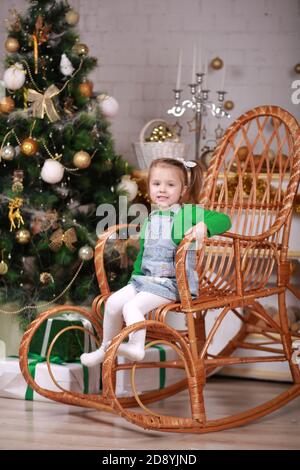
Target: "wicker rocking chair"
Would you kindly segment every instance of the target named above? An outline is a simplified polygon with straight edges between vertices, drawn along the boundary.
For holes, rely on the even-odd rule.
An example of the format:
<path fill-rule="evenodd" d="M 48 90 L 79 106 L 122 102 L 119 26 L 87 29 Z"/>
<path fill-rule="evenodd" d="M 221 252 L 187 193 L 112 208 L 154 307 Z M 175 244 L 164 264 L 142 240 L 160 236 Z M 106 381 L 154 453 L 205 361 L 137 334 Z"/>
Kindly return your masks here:
<path fill-rule="evenodd" d="M 66 391 L 53 379 L 62 392 L 50 391 L 40 387 L 31 376 L 28 369 L 28 354 L 30 342 L 41 323 L 65 310 L 79 312 L 91 321 L 100 339 L 102 335 L 101 324 L 103 305 L 111 293 L 104 268 L 104 248 L 111 235 L 126 225 L 112 227 L 102 234 L 96 247 L 95 264 L 101 295 L 94 300 L 91 311 L 75 306 L 56 307 L 40 315 L 30 326 L 24 335 L 20 349 L 20 363 L 22 372 L 29 385 L 39 393 L 56 401 L 115 413 L 143 428 L 170 432 L 203 433 L 222 430 L 244 424 L 276 410 L 300 394 L 300 370 L 293 357 L 293 338 L 289 327 L 286 306 L 286 294 L 290 275 L 287 257 L 293 202 L 298 186 L 300 171 L 300 131 L 297 121 L 287 112 L 276 106 L 262 106 L 245 113 L 230 126 L 215 151 L 206 175 L 203 192 L 199 202 L 209 209 L 226 212 L 233 222 L 231 232 L 207 240 L 197 253 L 197 269 L 199 277 L 199 297 L 193 301 L 189 292 L 185 267 L 187 249 L 192 241 L 186 237 L 179 246 L 176 256 L 176 272 L 181 302 L 171 302 L 149 313 L 148 319 L 124 329 L 113 341 L 106 354 L 102 370 L 103 391 L 102 395 L 85 395 Z M 289 366 L 293 384 L 287 384 L 287 390 L 269 401 L 231 416 L 209 419 L 204 392 L 208 375 L 217 368 L 227 365 L 236 365 L 257 362 L 271 363 L 285 360 Z M 162 362 L 118 364 L 117 348 L 131 333 L 146 326 L 148 346 L 155 344 L 167 344 L 177 352 L 179 360 Z M 134 384 L 135 370 L 150 368 L 182 368 L 187 376 L 178 382 L 165 388 L 139 394 Z M 152 411 L 146 405 L 159 401 L 185 389 L 189 391 L 190 417 L 164 415 L 159 411 Z M 216 334 L 220 334 L 230 314 L 238 323 L 238 330 L 222 349 L 212 354 L 211 347 Z M 116 393 L 116 374 L 123 369 L 132 369 L 133 396 L 119 397 Z M 178 332 L 165 322 L 169 311 L 184 312 L 188 328 Z M 279 322 L 275 321 L 263 306 L 263 300 L 271 296 L 278 296 Z M 206 319 L 217 309 L 221 310 L 208 333 L 205 325 Z M 257 345 L 246 341 L 246 337 L 251 332 L 259 333 L 263 339 Z M 254 349 L 258 355 L 237 357 L 236 348 Z M 50 357 L 52 344 L 47 352 Z M 220 389 L 220 401 L 224 397 Z M 47 365 L 51 373 L 50 361 Z"/>

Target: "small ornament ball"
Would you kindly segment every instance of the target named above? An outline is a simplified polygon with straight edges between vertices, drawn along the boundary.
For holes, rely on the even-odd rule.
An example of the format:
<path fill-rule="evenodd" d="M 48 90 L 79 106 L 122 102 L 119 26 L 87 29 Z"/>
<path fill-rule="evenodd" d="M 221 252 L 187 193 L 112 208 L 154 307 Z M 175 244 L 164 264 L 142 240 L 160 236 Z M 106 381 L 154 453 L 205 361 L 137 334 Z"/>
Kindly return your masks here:
<path fill-rule="evenodd" d="M 10 36 L 6 39 L 5 44 L 5 49 L 8 51 L 6 52 L 14 53 L 18 51 L 20 47 L 19 41 L 15 38 Z"/>
<path fill-rule="evenodd" d="M 119 105 L 116 99 L 113 97 L 104 94 L 100 94 L 102 95 L 97 96 L 97 101 L 99 102 L 101 110 L 104 115 L 105 116 L 111 118 L 115 117 L 118 113 L 119 109 Z"/>
<path fill-rule="evenodd" d="M 81 83 L 78 88 L 79 89 L 79 93 L 84 97 L 89 98 L 93 95 L 93 82 L 89 81 L 88 81 Z"/>
<path fill-rule="evenodd" d="M 4 97 L 0 99 L 0 112 L 8 114 L 13 111 L 15 107 L 15 103 L 12 97 L 8 96 L 4 96 Z"/>
<path fill-rule="evenodd" d="M 53 276 L 48 272 L 44 272 L 40 274 L 40 282 L 45 285 L 49 284 L 54 282 Z"/>
<path fill-rule="evenodd" d="M 84 245 L 84 246 L 80 248 L 79 253 L 79 258 L 84 261 L 87 261 L 93 258 L 94 254 L 94 252 L 92 248 L 88 245 Z"/>
<path fill-rule="evenodd" d="M 25 229 L 21 229 L 16 232 L 16 241 L 20 244 L 25 245 L 23 244 L 28 244 L 30 240 L 31 235 L 30 234 L 29 230 Z"/>
<path fill-rule="evenodd" d="M 91 157 L 88 152 L 82 150 L 77 152 L 76 152 L 73 158 L 73 162 L 76 168 L 83 169 L 85 169 L 89 167 L 91 163 Z"/>
<path fill-rule="evenodd" d="M 27 156 L 31 156 L 37 153 L 38 149 L 38 142 L 34 139 L 30 137 L 27 138 L 22 141 L 20 149 L 21 151 L 21 152 Z"/>
<path fill-rule="evenodd" d="M 245 161 L 249 153 L 249 150 L 247 146 L 241 146 L 238 150 L 237 154 L 240 160 Z"/>
<path fill-rule="evenodd" d="M 294 68 L 294 71 L 298 74 L 300 74 L 300 63 L 297 63 Z"/>
<path fill-rule="evenodd" d="M 8 144 L 3 147 L 0 152 L 0 157 L 4 160 L 10 161 L 13 160 L 16 154 L 15 148 L 12 145 Z"/>
<path fill-rule="evenodd" d="M 77 24 L 79 20 L 80 16 L 78 12 L 77 12 L 73 9 L 71 9 L 66 13 L 65 18 L 67 23 L 71 26 L 73 26 Z"/>
<path fill-rule="evenodd" d="M 41 178 L 46 182 L 50 184 L 55 184 L 59 182 L 63 179 L 64 173 L 65 168 L 64 167 L 61 163 L 56 160 L 50 158 L 46 160 L 41 171 Z"/>
<path fill-rule="evenodd" d="M 0 275 L 3 275 L 7 273 L 8 269 L 8 265 L 2 260 L 0 263 Z"/>
<path fill-rule="evenodd" d="M 222 68 L 224 64 L 223 65 L 223 60 L 221 58 L 217 57 L 215 57 L 211 62 L 211 66 L 214 70 L 218 70 Z"/>
<path fill-rule="evenodd" d="M 230 100 L 228 100 L 224 102 L 224 108 L 228 111 L 233 109 L 234 107 L 234 102 Z"/>
<path fill-rule="evenodd" d="M 88 46 L 82 43 L 76 43 L 73 47 L 72 49 L 74 53 L 80 56 L 84 56 L 88 55 L 89 51 L 89 50 Z"/>

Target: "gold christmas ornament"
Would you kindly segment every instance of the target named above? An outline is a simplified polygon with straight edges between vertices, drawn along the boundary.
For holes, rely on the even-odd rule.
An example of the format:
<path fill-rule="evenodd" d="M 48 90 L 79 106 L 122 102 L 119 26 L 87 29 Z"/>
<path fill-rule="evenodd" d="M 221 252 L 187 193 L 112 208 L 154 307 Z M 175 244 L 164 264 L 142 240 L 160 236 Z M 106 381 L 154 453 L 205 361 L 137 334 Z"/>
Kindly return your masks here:
<path fill-rule="evenodd" d="M 165 125 L 161 125 L 154 127 L 149 137 L 144 140 L 147 142 L 158 142 L 173 141 L 178 137 L 175 132 L 173 128 L 171 126 L 164 124 Z"/>
<path fill-rule="evenodd" d="M 65 18 L 66 22 L 71 26 L 73 26 L 77 24 L 79 20 L 80 16 L 78 12 L 73 9 L 71 9 L 66 13 Z"/>
<path fill-rule="evenodd" d="M 244 161 L 247 158 L 249 151 L 247 146 L 241 146 L 238 150 L 237 154 L 240 160 Z"/>
<path fill-rule="evenodd" d="M 222 59 L 218 57 L 215 57 L 211 62 L 211 66 L 214 70 L 218 70 L 222 68 L 224 64 Z"/>
<path fill-rule="evenodd" d="M 30 240 L 31 236 L 29 230 L 25 229 L 21 229 L 16 232 L 16 241 L 20 244 L 25 245 L 23 244 L 28 244 Z"/>
<path fill-rule="evenodd" d="M 56 110 L 52 101 L 53 98 L 61 92 L 56 86 L 52 84 L 47 89 L 44 94 L 42 94 L 32 89 L 28 89 L 27 101 L 33 102 L 32 109 L 33 117 L 37 117 L 43 119 L 45 114 L 46 113 L 50 121 L 53 122 L 59 120 L 59 116 Z"/>
<path fill-rule="evenodd" d="M 3 275 L 7 273 L 8 269 L 8 265 L 2 260 L 0 263 L 0 275 Z"/>
<path fill-rule="evenodd" d="M 10 36 L 6 39 L 5 44 L 5 48 L 7 51 L 8 52 L 13 53 L 18 51 L 20 47 L 19 41 L 15 38 Z"/>
<path fill-rule="evenodd" d="M 44 272 L 40 274 L 40 282 L 45 285 L 49 284 L 54 282 L 53 276 L 49 273 L 48 272 Z"/>
<path fill-rule="evenodd" d="M 234 107 L 234 102 L 230 100 L 228 100 L 224 102 L 224 108 L 229 111 L 230 109 L 231 111 Z"/>
<path fill-rule="evenodd" d="M 15 149 L 12 145 L 8 144 L 1 148 L 0 153 L 0 162 L 2 157 L 3 160 L 9 161 L 13 160 L 16 154 Z"/>
<path fill-rule="evenodd" d="M 17 228 L 15 223 L 15 219 L 16 221 L 19 229 L 22 223 L 24 225 L 24 221 L 21 214 L 20 209 L 23 204 L 23 199 L 18 197 L 17 197 L 12 200 L 10 200 L 9 205 L 9 212 L 8 217 L 10 221 L 11 225 L 10 226 L 10 231 Z"/>
<path fill-rule="evenodd" d="M 79 92 L 83 97 L 90 98 L 93 94 L 93 82 L 89 81 L 87 81 L 82 83 L 81 83 L 78 88 Z"/>
<path fill-rule="evenodd" d="M 72 47 L 73 52 L 80 56 L 85 56 L 89 53 L 89 49 L 88 46 L 82 43 L 77 43 Z"/>
<path fill-rule="evenodd" d="M 22 192 L 24 188 L 23 183 L 24 174 L 23 170 L 15 170 L 12 178 L 13 179 L 12 190 L 14 192 Z"/>
<path fill-rule="evenodd" d="M 72 245 L 77 242 L 77 237 L 75 228 L 72 227 L 64 232 L 61 228 L 57 229 L 51 236 L 50 238 L 50 242 L 49 246 L 51 250 L 55 252 L 59 250 L 63 244 L 63 242 L 70 251 L 74 251 L 75 249 L 76 248 Z"/>
<path fill-rule="evenodd" d="M 28 137 L 22 142 L 20 148 L 21 152 L 27 156 L 31 156 L 37 153 L 38 149 L 38 142 L 34 139 L 30 137 Z"/>
<path fill-rule="evenodd" d="M 92 248 L 90 246 L 86 245 L 82 247 L 81 247 L 79 251 L 79 258 L 84 261 L 87 261 L 93 258 L 94 254 L 94 252 Z"/>
<path fill-rule="evenodd" d="M 7 114 L 13 111 L 15 107 L 15 103 L 12 97 L 8 96 L 6 96 L 0 99 L 0 112 L 4 113 L 8 113 Z"/>
<path fill-rule="evenodd" d="M 15 182 L 17 183 L 13 183 L 12 187 L 12 191 L 16 193 L 20 193 L 23 192 L 24 186 L 21 182 Z"/>
<path fill-rule="evenodd" d="M 73 162 L 75 167 L 80 169 L 84 169 L 89 167 L 91 163 L 91 157 L 88 152 L 82 150 L 77 152 L 76 152 L 73 158 Z"/>
<path fill-rule="evenodd" d="M 299 63 L 295 65 L 294 70 L 297 74 L 300 74 L 300 63 Z"/>

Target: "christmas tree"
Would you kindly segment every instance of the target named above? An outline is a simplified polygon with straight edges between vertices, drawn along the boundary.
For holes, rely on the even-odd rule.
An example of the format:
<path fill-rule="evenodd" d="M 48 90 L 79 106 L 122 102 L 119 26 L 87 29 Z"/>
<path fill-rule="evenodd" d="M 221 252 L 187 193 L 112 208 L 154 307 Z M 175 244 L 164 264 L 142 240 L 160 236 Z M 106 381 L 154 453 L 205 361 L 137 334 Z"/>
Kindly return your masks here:
<path fill-rule="evenodd" d="M 115 114 L 118 105 L 115 99 L 104 94 L 96 96 L 93 90 L 93 83 L 86 77 L 97 65 L 97 60 L 89 55 L 88 47 L 80 42 L 75 27 L 80 16 L 66 1 L 46 0 L 29 0 L 28 10 L 24 13 L 11 12 L 13 18 L 8 20 L 8 35 L 5 46 L 7 52 L 0 109 L 0 309 L 6 302 L 17 300 L 21 307 L 50 301 L 63 303 L 67 301 L 79 304 L 88 302 L 99 294 L 93 263 L 93 250 L 96 240 L 96 207 L 103 203 L 119 204 L 117 186 L 122 174 L 130 172 L 127 163 L 116 154 L 106 118 Z M 126 281 L 128 274 L 125 270 L 119 272 L 112 255 L 107 267 L 113 287 Z M 30 320 L 36 312 L 32 308 L 23 311 L 23 318 Z"/>

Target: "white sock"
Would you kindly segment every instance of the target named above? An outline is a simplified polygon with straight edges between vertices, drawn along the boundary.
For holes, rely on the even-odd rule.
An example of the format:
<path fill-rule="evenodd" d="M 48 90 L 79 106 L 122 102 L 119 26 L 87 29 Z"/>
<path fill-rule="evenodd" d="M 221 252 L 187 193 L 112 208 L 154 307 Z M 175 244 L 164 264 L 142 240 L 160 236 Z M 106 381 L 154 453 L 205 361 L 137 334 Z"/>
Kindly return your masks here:
<path fill-rule="evenodd" d="M 104 361 L 105 353 L 112 339 L 122 330 L 123 320 L 122 308 L 125 303 L 136 295 L 136 291 L 132 285 L 128 285 L 113 294 L 106 300 L 103 323 L 103 340 L 99 349 L 90 353 L 85 353 L 80 356 L 80 360 L 83 365 L 90 367 L 101 363 Z"/>
<path fill-rule="evenodd" d="M 103 362 L 104 361 L 105 353 L 110 343 L 111 342 L 105 343 L 103 342 L 100 348 L 90 353 L 84 353 L 80 356 L 80 360 L 83 365 L 88 367 L 92 367 Z"/>
<path fill-rule="evenodd" d="M 129 339 L 128 343 L 123 343 L 119 346 L 118 351 L 118 356 L 122 356 L 127 358 L 133 361 L 143 361 L 145 354 L 145 345 L 146 329 L 141 329 L 129 335 Z"/>

